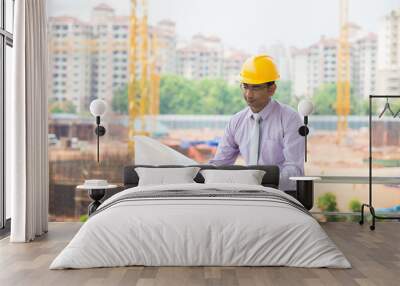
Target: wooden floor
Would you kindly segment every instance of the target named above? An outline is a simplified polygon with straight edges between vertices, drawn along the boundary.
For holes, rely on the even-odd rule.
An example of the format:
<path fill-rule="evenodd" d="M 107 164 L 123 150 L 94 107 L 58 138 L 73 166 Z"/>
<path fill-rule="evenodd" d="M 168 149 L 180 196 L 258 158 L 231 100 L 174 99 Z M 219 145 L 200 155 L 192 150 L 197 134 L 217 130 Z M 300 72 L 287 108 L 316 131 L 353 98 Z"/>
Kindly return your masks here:
<path fill-rule="evenodd" d="M 348 270 L 334 269 L 312 269 L 281 267 L 133 267 L 90 269 L 84 270 L 48 270 L 49 264 L 73 236 L 82 224 L 78 223 L 50 223 L 49 233 L 43 237 L 31 243 L 25 244 L 10 244 L 7 237 L 0 241 L 0 286 L 35 285 L 69 286 L 82 285 L 138 285 L 142 286 L 159 285 L 175 286 L 184 285 L 253 285 L 257 286 L 266 285 L 382 285 L 400 285 L 400 222 L 379 222 L 374 232 L 370 231 L 367 225 L 361 226 L 355 223 L 338 223 L 324 223 L 323 227 L 349 260 L 354 268 Z"/>

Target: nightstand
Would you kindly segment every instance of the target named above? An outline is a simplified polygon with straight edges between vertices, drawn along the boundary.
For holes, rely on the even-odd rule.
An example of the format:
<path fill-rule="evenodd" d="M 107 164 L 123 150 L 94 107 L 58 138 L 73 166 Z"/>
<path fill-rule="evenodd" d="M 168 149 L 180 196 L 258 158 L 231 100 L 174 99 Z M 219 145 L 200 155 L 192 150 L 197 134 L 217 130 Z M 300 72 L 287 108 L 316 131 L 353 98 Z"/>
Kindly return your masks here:
<path fill-rule="evenodd" d="M 119 186 L 112 184 L 110 184 L 103 186 L 88 185 L 82 184 L 84 185 L 79 185 L 75 188 L 80 189 L 87 190 L 89 196 L 93 201 L 88 207 L 88 215 L 90 216 L 99 207 L 101 203 L 100 201 L 105 195 L 106 190 L 117 188 Z"/>
<path fill-rule="evenodd" d="M 297 198 L 304 206 L 307 210 L 311 210 L 313 206 L 314 200 L 314 181 L 318 180 L 322 180 L 321 179 L 320 177 L 310 177 L 305 176 L 301 177 L 290 177 L 289 179 L 293 181 L 296 181 L 296 186 Z"/>

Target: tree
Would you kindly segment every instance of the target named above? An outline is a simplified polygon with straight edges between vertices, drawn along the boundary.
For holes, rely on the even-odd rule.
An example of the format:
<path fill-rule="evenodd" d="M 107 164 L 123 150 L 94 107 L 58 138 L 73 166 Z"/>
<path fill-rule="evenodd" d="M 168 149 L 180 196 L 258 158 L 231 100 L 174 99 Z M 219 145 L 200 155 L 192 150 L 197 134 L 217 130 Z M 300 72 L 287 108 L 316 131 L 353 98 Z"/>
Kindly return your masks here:
<path fill-rule="evenodd" d="M 242 109 L 245 105 L 245 101 L 243 98 L 241 90 L 238 86 L 229 86 L 227 82 L 221 79 L 206 79 L 197 81 L 196 86 L 202 99 L 203 114 L 233 114 L 237 112 Z"/>
<path fill-rule="evenodd" d="M 177 75 L 166 75 L 161 78 L 160 89 L 160 114 L 233 114 L 239 111 L 245 106 L 245 102 L 238 86 L 229 86 L 225 80 L 217 79 L 189 80 Z"/>
<path fill-rule="evenodd" d="M 336 85 L 334 84 L 324 84 L 316 90 L 312 99 L 313 103 L 315 107 L 313 114 L 318 115 L 336 115 Z"/>
<path fill-rule="evenodd" d="M 180 76 L 172 75 L 162 76 L 160 83 L 160 114 L 201 114 L 202 110 L 200 102 L 201 102 L 200 97 L 198 91 L 194 85 L 191 81 Z"/>
<path fill-rule="evenodd" d="M 127 86 L 124 87 L 116 91 L 112 99 L 112 108 L 114 112 L 122 114 L 128 114 L 128 90 Z"/>
<path fill-rule="evenodd" d="M 73 102 L 72 102 L 68 100 L 59 101 L 56 99 L 51 99 L 49 102 L 48 108 L 50 113 L 54 114 L 57 113 L 63 113 L 76 114 L 76 107 Z"/>
<path fill-rule="evenodd" d="M 336 84 L 331 83 L 329 84 L 325 84 L 321 86 L 316 90 L 312 99 L 315 107 L 313 114 L 318 115 L 336 115 L 337 88 Z M 357 97 L 351 88 L 350 97 L 350 115 L 369 115 L 369 104 L 368 99 Z M 372 106 L 373 113 L 375 113 L 377 108 L 374 102 Z"/>
<path fill-rule="evenodd" d="M 277 88 L 273 97 L 274 98 L 281 102 L 286 104 L 296 109 L 297 109 L 297 102 L 296 98 L 292 95 L 291 81 L 280 81 L 276 83 L 277 87 Z"/>

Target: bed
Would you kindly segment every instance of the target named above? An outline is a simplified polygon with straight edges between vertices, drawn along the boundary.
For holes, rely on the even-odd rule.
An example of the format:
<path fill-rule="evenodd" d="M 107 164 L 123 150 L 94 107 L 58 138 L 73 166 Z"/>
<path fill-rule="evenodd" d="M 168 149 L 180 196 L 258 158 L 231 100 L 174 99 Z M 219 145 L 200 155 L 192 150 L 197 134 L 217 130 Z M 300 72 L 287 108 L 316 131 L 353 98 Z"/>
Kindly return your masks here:
<path fill-rule="evenodd" d="M 231 183 L 205 183 L 200 172 L 195 178 L 195 183 L 138 186 L 139 178 L 135 170 L 136 166 L 129 166 L 124 169 L 124 182 L 126 189 L 106 200 L 81 228 L 72 240 L 52 262 L 50 269 L 109 267 L 136 265 L 153 266 L 276 266 L 350 268 L 350 263 L 307 210 L 293 197 L 277 189 L 279 181 L 279 169 L 275 166 L 227 166 L 223 167 L 197 166 L 203 170 L 208 169 L 248 170 L 253 169 L 264 170 L 265 174 L 262 178 L 262 185 L 254 185 Z M 162 166 L 165 168 L 177 166 Z"/>

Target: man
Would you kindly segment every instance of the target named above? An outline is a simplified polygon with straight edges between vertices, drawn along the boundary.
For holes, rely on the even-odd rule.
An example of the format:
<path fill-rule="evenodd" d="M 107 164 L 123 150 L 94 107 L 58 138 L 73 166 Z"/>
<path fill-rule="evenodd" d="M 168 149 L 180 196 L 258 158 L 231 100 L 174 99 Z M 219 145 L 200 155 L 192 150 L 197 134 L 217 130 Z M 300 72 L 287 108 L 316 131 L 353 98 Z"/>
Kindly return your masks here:
<path fill-rule="evenodd" d="M 304 139 L 298 132 L 299 127 L 303 125 L 300 115 L 290 107 L 272 99 L 277 87 L 275 81 L 279 79 L 279 75 L 276 66 L 270 57 L 266 55 L 257 55 L 246 60 L 241 69 L 240 78 L 244 98 L 249 106 L 234 115 L 229 122 L 214 158 L 210 163 L 217 165 L 230 165 L 234 163 L 239 154 L 243 156 L 248 165 L 277 165 L 280 170 L 280 182 L 279 189 L 284 190 L 295 190 L 295 182 L 290 181 L 288 177 L 304 175 Z"/>

